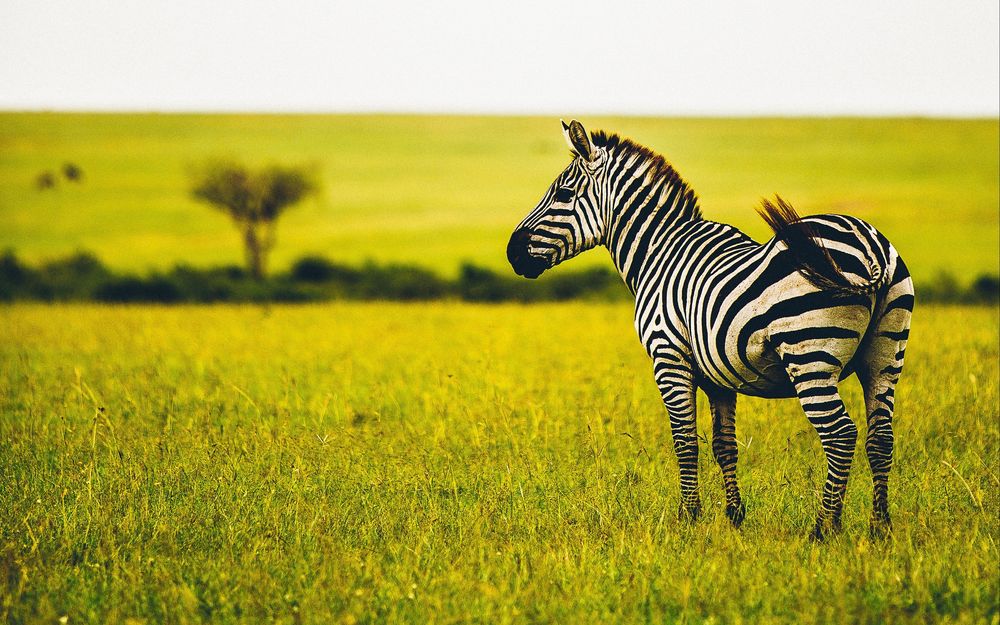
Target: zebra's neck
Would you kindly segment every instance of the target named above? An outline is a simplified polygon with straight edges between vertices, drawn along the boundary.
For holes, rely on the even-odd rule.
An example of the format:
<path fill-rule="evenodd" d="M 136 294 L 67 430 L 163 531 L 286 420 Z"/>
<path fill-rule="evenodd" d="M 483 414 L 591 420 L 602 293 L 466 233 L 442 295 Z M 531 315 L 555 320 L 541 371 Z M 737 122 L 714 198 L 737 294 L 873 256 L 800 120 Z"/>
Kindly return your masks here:
<path fill-rule="evenodd" d="M 607 219 L 608 229 L 605 243 L 619 272 L 629 289 L 635 294 L 638 279 L 644 267 L 655 260 L 652 256 L 655 250 L 662 249 L 664 241 L 685 224 L 702 218 L 696 195 L 661 156 L 641 153 L 632 154 L 619 155 L 623 162 L 618 176 L 614 176 L 608 190 L 614 200 L 608 211 Z"/>

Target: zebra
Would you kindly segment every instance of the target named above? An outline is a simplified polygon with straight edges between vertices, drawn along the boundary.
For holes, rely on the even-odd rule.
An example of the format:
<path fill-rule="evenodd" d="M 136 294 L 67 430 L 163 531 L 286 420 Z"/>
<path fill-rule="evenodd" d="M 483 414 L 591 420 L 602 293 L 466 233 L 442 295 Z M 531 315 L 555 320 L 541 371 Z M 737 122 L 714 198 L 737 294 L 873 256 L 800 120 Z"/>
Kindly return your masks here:
<path fill-rule="evenodd" d="M 722 472 L 726 503 L 725 515 L 738 528 L 747 514 L 737 481 L 736 403 L 738 394 L 770 398 L 796 398 L 819 436 L 828 463 L 819 512 L 811 537 L 818 540 L 840 531 L 844 497 L 859 432 L 839 394 L 838 382 L 855 373 L 862 384 L 867 418 L 866 450 L 875 486 L 870 531 L 874 537 L 891 533 L 887 482 L 892 464 L 894 394 L 902 369 L 914 299 L 911 277 L 896 249 L 872 225 L 852 216 L 828 214 L 802 218 L 783 199 L 763 200 L 758 211 L 774 232 L 774 238 L 761 245 L 735 227 L 703 218 L 697 196 L 663 156 L 629 139 L 602 131 L 588 133 L 578 120 L 561 126 L 573 159 L 511 235 L 506 252 L 515 274 L 533 279 L 555 265 L 599 245 L 606 247 L 626 286 L 635 297 L 635 329 L 652 362 L 654 378 L 667 411 L 680 479 L 680 516 L 693 520 L 701 513 L 697 468 L 696 395 L 699 388 L 708 396 L 712 421 L 712 452 Z"/>

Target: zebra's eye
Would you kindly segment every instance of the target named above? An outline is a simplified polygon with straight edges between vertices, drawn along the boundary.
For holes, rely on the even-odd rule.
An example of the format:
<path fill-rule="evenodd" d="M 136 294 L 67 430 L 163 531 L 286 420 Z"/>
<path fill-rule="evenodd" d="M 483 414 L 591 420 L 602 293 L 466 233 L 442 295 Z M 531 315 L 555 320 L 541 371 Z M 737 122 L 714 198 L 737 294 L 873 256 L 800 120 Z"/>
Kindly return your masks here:
<path fill-rule="evenodd" d="M 554 201 L 561 203 L 566 203 L 572 200 L 574 196 L 574 190 L 570 188 L 564 187 L 560 187 L 556 192 L 554 196 Z"/>

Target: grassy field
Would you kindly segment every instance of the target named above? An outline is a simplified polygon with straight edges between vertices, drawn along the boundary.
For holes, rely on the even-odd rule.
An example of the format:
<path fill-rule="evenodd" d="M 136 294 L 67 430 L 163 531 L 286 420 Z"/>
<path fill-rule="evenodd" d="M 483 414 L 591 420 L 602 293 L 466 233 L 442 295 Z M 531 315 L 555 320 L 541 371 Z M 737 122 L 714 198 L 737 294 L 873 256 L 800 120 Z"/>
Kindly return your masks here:
<path fill-rule="evenodd" d="M 711 459 L 705 405 L 700 406 L 702 495 L 708 511 L 693 527 L 677 520 L 677 469 L 669 444 L 669 428 L 644 354 L 633 335 L 629 305 L 476 306 L 446 303 L 430 305 L 346 304 L 303 307 L 170 307 L 13 306 L 0 308 L 0 609 L 3 622 L 67 622 L 490 623 L 804 623 L 998 623 L 1000 496 L 998 433 L 998 310 L 918 306 L 896 405 L 896 465 L 890 482 L 896 535 L 886 543 L 868 541 L 871 478 L 860 450 L 848 492 L 843 535 L 823 545 L 807 541 L 825 469 L 820 446 L 795 401 L 740 400 L 740 478 L 749 510 L 743 530 L 732 530 L 723 514 L 721 474 Z M 843 383 L 848 408 L 860 415 L 860 391 L 853 380 Z"/>
<path fill-rule="evenodd" d="M 512 227 L 528 212 L 569 158 L 556 118 L 515 117 L 29 114 L 0 113 L 0 247 L 10 246 L 31 262 L 89 248 L 116 269 L 166 268 L 181 260 L 199 265 L 242 262 L 239 241 L 225 217 L 187 198 L 188 167 L 214 156 L 235 156 L 252 162 L 313 163 L 323 183 L 324 193 L 289 214 L 281 224 L 274 263 L 279 269 L 305 253 L 320 253 L 342 261 L 411 261 L 452 275 L 462 260 L 505 270 L 504 247 Z M 585 117 L 588 127 L 619 131 L 663 152 L 699 194 L 707 217 L 735 224 L 760 240 L 769 234 L 752 209 L 760 197 L 779 192 L 804 213 L 847 212 L 870 220 L 894 241 L 920 283 L 947 269 L 964 282 L 981 273 L 997 273 L 1000 262 L 998 170 L 1000 123 L 996 120 L 855 119 L 665 119 Z M 83 185 L 62 184 L 41 193 L 32 186 L 38 174 L 70 160 L 86 173 Z M 606 254 L 594 251 L 576 265 L 608 264 Z"/>

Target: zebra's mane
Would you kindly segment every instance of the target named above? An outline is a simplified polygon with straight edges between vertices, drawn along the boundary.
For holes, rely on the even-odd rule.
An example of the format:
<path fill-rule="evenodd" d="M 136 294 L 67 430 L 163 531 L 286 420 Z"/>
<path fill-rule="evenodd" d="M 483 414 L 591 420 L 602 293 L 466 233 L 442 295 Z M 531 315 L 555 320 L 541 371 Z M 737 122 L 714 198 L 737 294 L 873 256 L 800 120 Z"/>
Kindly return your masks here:
<path fill-rule="evenodd" d="M 598 130 L 591 133 L 592 141 L 596 147 L 605 149 L 619 158 L 635 155 L 649 163 L 648 175 L 654 180 L 662 179 L 670 186 L 679 185 L 678 197 L 683 198 L 690 203 L 690 216 L 694 219 L 701 219 L 702 215 L 697 196 L 680 176 L 666 158 L 654 151 L 629 139 L 614 133 L 608 133 L 602 130 Z"/>

